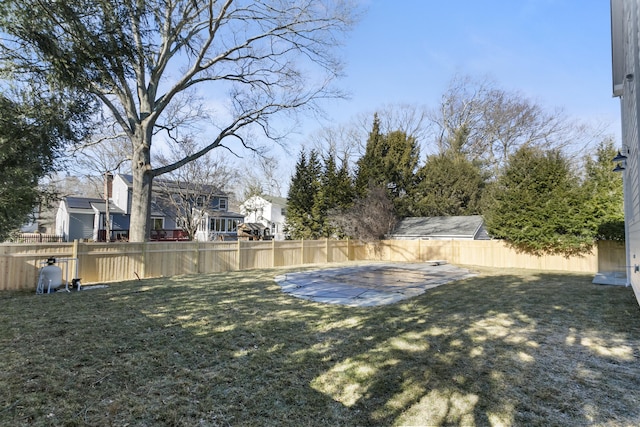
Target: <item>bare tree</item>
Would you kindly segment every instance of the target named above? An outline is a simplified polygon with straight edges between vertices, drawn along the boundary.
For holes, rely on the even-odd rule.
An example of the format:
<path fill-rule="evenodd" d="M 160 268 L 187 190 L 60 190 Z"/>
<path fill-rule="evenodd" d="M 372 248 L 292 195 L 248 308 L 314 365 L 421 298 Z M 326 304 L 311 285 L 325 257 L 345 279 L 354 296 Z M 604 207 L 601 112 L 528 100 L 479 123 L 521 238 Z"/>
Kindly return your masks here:
<path fill-rule="evenodd" d="M 271 196 L 282 197 L 283 191 L 283 187 L 289 178 L 281 168 L 278 159 L 269 155 L 255 152 L 252 157 L 245 158 L 241 159 L 242 164 L 239 184 L 235 189 L 234 196 L 239 203 L 243 203 L 254 196 Z"/>
<path fill-rule="evenodd" d="M 328 126 L 323 128 L 311 137 L 311 146 L 324 157 L 334 154 L 340 163 L 345 162 L 353 167 L 355 162 L 365 154 L 368 136 L 372 129 L 374 115 L 378 115 L 380 122 L 380 131 L 384 134 L 399 131 L 414 138 L 420 146 L 425 142 L 428 135 L 430 122 L 427 109 L 424 107 L 411 104 L 386 104 L 375 110 L 360 113 L 351 118 L 349 122 L 333 126 Z"/>
<path fill-rule="evenodd" d="M 248 138 L 248 130 L 256 130 L 275 140 L 282 137 L 272 126 L 272 118 L 279 113 L 318 108 L 317 99 L 343 96 L 330 85 L 341 72 L 341 63 L 333 54 L 343 35 L 353 25 L 355 8 L 350 0 L 104 0 L 98 1 L 80 0 L 52 1 L 30 0 L 6 0 L 3 5 L 6 16 L 0 18 L 0 29 L 5 35 L 0 41 L 0 52 L 8 65 L 19 72 L 47 74 L 55 84 L 86 92 L 99 99 L 130 140 L 133 181 L 133 195 L 130 240 L 143 242 L 149 235 L 151 191 L 153 178 L 177 169 L 233 139 L 245 147 L 256 147 L 256 141 Z M 188 118 L 206 118 L 206 122 L 199 121 L 203 144 L 195 152 L 170 164 L 154 167 L 152 163 L 152 148 L 159 135 L 166 141 L 179 140 L 178 132 L 185 126 L 196 126 Z M 217 108 L 200 108 L 187 101 L 191 97 L 205 97 L 205 91 L 216 100 Z"/>
<path fill-rule="evenodd" d="M 329 217 L 331 221 L 342 234 L 364 241 L 375 241 L 383 239 L 387 234 L 391 232 L 397 223 L 397 219 L 394 214 L 393 202 L 389 199 L 387 189 L 378 187 L 371 187 L 364 198 L 355 200 L 353 206 L 345 210 L 330 212 Z"/>
<path fill-rule="evenodd" d="M 115 133 L 113 123 L 107 126 L 106 122 L 102 122 L 102 126 L 95 130 L 93 138 L 80 146 L 76 147 L 67 157 L 66 161 L 68 171 L 74 175 L 80 177 L 89 185 L 93 186 L 93 193 L 102 194 L 104 189 L 104 173 L 119 173 L 130 170 L 130 142 L 124 134 Z"/>
<path fill-rule="evenodd" d="M 549 149 L 557 149 L 568 148 L 570 144 L 586 140 L 587 129 L 576 121 L 571 119 L 560 109 L 548 110 L 517 92 L 510 92 L 497 88 L 494 82 L 488 78 L 476 79 L 466 76 L 456 76 L 452 80 L 438 107 L 431 112 L 432 133 L 440 154 L 452 148 L 463 152 L 472 160 L 482 160 L 487 168 L 496 173 L 505 165 L 509 157 L 519 148 L 525 146 L 539 146 Z M 454 141 L 458 146 L 452 147 Z"/>
<path fill-rule="evenodd" d="M 345 163 L 349 164 L 351 160 L 355 161 L 360 156 L 364 146 L 362 138 L 364 137 L 364 143 L 366 143 L 366 134 L 363 135 L 359 128 L 352 123 L 322 128 L 310 137 L 312 147 L 324 158 L 334 155 L 340 164 Z"/>
<path fill-rule="evenodd" d="M 239 171 L 220 153 L 224 153 L 233 156 L 226 151 L 214 153 L 210 152 L 185 165 L 166 174 L 164 179 L 157 179 L 154 183 L 154 192 L 160 195 L 161 202 L 166 205 L 175 213 L 177 221 L 188 236 L 190 240 L 194 239 L 200 222 L 206 215 L 213 199 L 227 194 L 226 189 L 235 187 L 240 179 Z M 159 154 L 156 159 L 159 165 L 172 164 L 178 160 L 191 155 L 192 151 L 197 150 L 197 144 L 192 140 L 187 139 L 180 145 L 170 147 L 167 153 Z"/>

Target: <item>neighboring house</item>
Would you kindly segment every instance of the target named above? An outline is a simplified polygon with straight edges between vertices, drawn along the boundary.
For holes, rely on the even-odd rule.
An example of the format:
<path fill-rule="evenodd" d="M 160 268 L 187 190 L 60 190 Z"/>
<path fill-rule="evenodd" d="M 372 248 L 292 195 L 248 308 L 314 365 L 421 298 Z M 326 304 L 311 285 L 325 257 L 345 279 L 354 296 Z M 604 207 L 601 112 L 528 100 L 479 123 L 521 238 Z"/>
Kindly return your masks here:
<path fill-rule="evenodd" d="M 243 215 L 238 213 L 232 212 L 225 210 L 218 211 L 201 211 L 201 218 L 196 235 L 196 240 L 200 241 L 223 240 L 229 240 L 236 239 L 237 235 L 237 225 L 243 222 Z"/>
<path fill-rule="evenodd" d="M 485 229 L 483 218 L 477 214 L 473 216 L 451 216 L 429 217 L 410 217 L 400 220 L 392 232 L 388 237 L 391 239 L 404 240 L 414 240 L 418 239 L 429 240 L 449 240 L 453 239 L 462 240 L 486 240 L 490 238 Z"/>
<path fill-rule="evenodd" d="M 106 241 L 106 204 L 104 199 L 79 197 L 66 197 L 61 201 L 56 217 L 56 233 L 63 235 L 64 241 L 83 240 Z M 182 194 L 186 191 L 185 186 L 165 180 L 156 180 L 153 190 L 151 208 L 151 240 L 186 240 L 185 234 L 181 226 L 183 220 L 176 203 Z M 228 211 L 228 196 L 221 192 L 213 194 L 201 195 L 193 194 L 193 205 L 188 208 L 198 220 L 198 230 L 195 237 L 199 240 L 210 240 L 219 238 L 223 235 L 235 236 L 235 231 L 238 223 L 242 222 L 243 215 Z M 133 181 L 131 175 L 119 174 L 115 176 L 107 175 L 105 182 L 105 194 L 109 194 L 110 240 L 128 240 L 130 221 Z"/>
<path fill-rule="evenodd" d="M 56 215 L 56 234 L 63 236 L 63 241 L 86 240 L 93 240 L 95 241 L 104 240 L 105 220 L 106 205 L 105 200 L 97 198 L 73 197 L 65 197 L 61 202 Z M 129 219 L 125 212 L 111 201 L 109 206 L 111 222 L 112 235 L 115 240 L 128 239 Z"/>
<path fill-rule="evenodd" d="M 285 236 L 284 227 L 286 219 L 286 213 L 287 199 L 280 197 L 264 195 L 262 196 L 252 196 L 240 205 L 240 210 L 244 217 L 244 223 L 249 224 L 261 224 L 270 230 L 270 234 L 276 240 L 284 240 Z"/>

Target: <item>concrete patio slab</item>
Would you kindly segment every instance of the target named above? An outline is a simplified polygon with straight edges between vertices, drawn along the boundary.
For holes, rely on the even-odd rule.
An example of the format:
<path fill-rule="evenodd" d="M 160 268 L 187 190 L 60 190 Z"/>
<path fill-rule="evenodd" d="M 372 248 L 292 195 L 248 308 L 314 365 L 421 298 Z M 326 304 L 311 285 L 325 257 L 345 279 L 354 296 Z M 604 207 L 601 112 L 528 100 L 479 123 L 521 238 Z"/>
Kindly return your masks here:
<path fill-rule="evenodd" d="M 429 289 L 454 281 L 474 276 L 474 273 L 466 269 L 447 264 L 443 261 L 427 262 L 421 263 L 372 263 L 291 273 L 275 277 L 275 281 L 281 286 L 282 291 L 297 297 L 323 303 L 365 307 L 389 304 L 420 295 Z"/>

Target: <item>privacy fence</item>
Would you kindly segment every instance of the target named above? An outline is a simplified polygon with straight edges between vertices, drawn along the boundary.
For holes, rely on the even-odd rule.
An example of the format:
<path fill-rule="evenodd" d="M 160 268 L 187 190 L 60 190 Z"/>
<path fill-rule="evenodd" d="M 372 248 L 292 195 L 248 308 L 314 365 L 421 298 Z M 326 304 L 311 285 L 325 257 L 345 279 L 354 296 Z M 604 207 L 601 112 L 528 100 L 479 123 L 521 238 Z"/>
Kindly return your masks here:
<path fill-rule="evenodd" d="M 39 270 L 49 257 L 67 259 L 63 273 L 69 275 L 80 277 L 83 284 L 121 281 L 153 277 L 167 277 L 185 274 L 209 273 L 278 267 L 288 267 L 315 264 L 343 263 L 353 261 L 397 261 L 416 262 L 442 259 L 453 264 L 506 268 L 522 268 L 591 273 L 617 271 L 625 271 L 625 256 L 624 245 L 614 242 L 600 242 L 589 255 L 567 258 L 560 256 L 534 256 L 515 252 L 500 241 L 426 240 L 398 240 L 367 243 L 342 240 L 293 241 L 182 242 L 112 243 L 80 243 L 0 244 L 0 290 L 36 289 Z"/>

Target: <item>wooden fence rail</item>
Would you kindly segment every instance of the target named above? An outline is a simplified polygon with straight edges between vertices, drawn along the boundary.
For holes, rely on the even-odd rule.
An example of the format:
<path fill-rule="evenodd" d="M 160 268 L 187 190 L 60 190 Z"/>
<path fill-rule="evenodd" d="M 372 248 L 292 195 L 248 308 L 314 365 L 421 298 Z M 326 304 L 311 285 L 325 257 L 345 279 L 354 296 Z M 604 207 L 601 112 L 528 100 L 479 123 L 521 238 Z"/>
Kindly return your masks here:
<path fill-rule="evenodd" d="M 271 241 L 106 243 L 79 243 L 0 244 L 0 290 L 35 289 L 40 267 L 48 257 L 78 259 L 67 263 L 65 275 L 75 275 L 75 268 L 84 284 L 122 281 L 143 278 L 266 268 L 295 266 L 309 264 L 341 263 L 351 261 L 398 261 L 417 262 L 431 260 L 444 260 L 454 264 L 507 268 L 524 268 L 593 273 L 608 271 L 625 271 L 625 256 L 624 245 L 613 242 L 600 242 L 591 254 L 578 257 L 546 256 L 538 257 L 515 252 L 500 241 L 428 240 L 399 240 L 365 244 L 346 240 Z"/>

